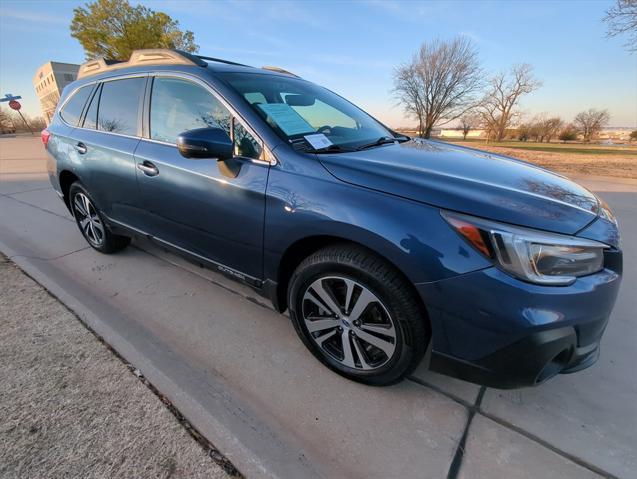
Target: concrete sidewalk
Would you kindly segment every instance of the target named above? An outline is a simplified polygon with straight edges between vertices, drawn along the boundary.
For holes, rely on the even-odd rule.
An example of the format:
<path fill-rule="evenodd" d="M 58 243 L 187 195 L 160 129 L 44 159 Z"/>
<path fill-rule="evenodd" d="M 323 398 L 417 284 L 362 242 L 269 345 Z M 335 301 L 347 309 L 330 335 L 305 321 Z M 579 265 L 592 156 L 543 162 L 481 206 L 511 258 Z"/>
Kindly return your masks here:
<path fill-rule="evenodd" d="M 625 278 L 619 300 L 605 336 L 600 361 L 590 369 L 571 376 L 559 376 L 541 387 L 516 391 L 492 390 L 429 373 L 423 364 L 408 381 L 388 388 L 370 388 L 348 381 L 324 369 L 301 345 L 286 317 L 276 314 L 254 292 L 210 271 L 202 270 L 141 240 L 117 256 L 103 256 L 88 248 L 67 211 L 48 185 L 46 178 L 32 169 L 42 157 L 12 161 L 4 174 L 2 163 L 18 145 L 5 146 L 0 142 L 0 249 L 57 296 L 139 369 L 247 477 L 469 477 L 633 477 L 637 466 L 637 384 L 633 371 L 637 357 L 636 292 L 637 278 L 637 189 L 630 185 L 602 193 L 622 221 L 625 250 Z M 20 160 L 26 162 L 28 174 L 21 173 Z"/>
<path fill-rule="evenodd" d="M 0 391 L 0 409 L 3 413 L 0 428 L 0 477 L 15 478 L 101 477 L 222 478 L 229 476 L 186 431 L 156 396 L 116 356 L 79 322 L 73 314 L 40 286 L 0 255 L 0 375 L 3 379 Z"/>

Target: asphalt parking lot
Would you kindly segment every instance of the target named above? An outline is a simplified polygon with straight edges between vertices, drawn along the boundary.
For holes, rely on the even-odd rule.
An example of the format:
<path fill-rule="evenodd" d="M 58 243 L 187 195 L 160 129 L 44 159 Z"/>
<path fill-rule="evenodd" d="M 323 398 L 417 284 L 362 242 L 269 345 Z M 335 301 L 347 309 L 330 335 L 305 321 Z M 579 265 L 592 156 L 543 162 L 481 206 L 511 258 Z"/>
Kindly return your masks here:
<path fill-rule="evenodd" d="M 603 340 L 600 360 L 592 368 L 573 375 L 557 377 L 538 388 L 508 391 L 486 388 L 433 374 L 422 365 L 410 379 L 389 388 L 372 388 L 348 381 L 323 368 L 300 343 L 287 317 L 277 314 L 253 292 L 215 273 L 203 270 L 142 240 L 118 255 L 104 256 L 88 248 L 70 215 L 47 182 L 43 148 L 37 137 L 0 137 L 0 250 L 56 296 L 137 368 L 247 477 L 400 477 L 404 478 L 561 477 L 636 477 L 637 465 L 637 252 L 637 181 L 581 177 L 576 179 L 601 195 L 616 212 L 623 230 L 624 280 L 617 304 Z"/>

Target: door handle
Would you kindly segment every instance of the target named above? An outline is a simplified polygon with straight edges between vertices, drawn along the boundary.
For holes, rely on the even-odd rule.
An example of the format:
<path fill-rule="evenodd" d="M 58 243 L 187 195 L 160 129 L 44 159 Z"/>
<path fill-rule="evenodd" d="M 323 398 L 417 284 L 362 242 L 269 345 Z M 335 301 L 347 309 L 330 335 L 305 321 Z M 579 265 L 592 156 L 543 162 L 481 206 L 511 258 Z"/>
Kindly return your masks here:
<path fill-rule="evenodd" d="M 87 148 L 85 144 L 81 142 L 78 142 L 75 146 L 76 151 L 80 154 L 84 154 L 87 152 Z"/>
<path fill-rule="evenodd" d="M 148 176 L 156 176 L 160 173 L 158 169 L 154 164 L 149 161 L 145 161 L 137 164 L 137 169 L 138 169 Z"/>

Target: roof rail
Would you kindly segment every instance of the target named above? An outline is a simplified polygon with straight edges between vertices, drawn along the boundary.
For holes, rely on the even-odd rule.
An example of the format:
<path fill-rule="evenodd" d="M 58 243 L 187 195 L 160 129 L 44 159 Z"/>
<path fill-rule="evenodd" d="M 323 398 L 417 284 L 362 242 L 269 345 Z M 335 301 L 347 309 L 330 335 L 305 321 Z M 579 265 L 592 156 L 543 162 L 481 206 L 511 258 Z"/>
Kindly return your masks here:
<path fill-rule="evenodd" d="M 78 74 L 78 79 L 104 72 L 133 66 L 148 65 L 191 65 L 205 67 L 207 64 L 201 59 L 184 51 L 168 49 L 143 49 L 133 51 L 129 60 L 127 61 L 108 60 L 103 58 L 99 58 L 86 62 L 80 66 Z"/>
<path fill-rule="evenodd" d="M 290 75 L 296 77 L 296 78 L 300 78 L 299 76 L 289 71 L 279 67 L 273 66 L 261 66 L 262 69 L 275 72 Z"/>
<path fill-rule="evenodd" d="M 202 60 L 210 61 L 232 65 L 253 68 L 252 66 L 239 63 L 231 61 L 218 58 L 199 55 L 194 55 L 198 58 Z"/>

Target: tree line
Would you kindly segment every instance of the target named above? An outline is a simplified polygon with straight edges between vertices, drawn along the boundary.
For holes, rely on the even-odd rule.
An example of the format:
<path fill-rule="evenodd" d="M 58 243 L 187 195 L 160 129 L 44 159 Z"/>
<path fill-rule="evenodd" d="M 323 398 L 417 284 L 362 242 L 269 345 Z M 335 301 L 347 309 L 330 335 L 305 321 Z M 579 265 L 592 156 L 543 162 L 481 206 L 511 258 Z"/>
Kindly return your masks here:
<path fill-rule="evenodd" d="M 521 141 L 551 142 L 554 138 L 563 142 L 578 140 L 581 136 L 584 141 L 588 142 L 596 138 L 609 120 L 610 116 L 607 110 L 599 110 L 591 108 L 576 115 L 572 122 L 564 122 L 560 116 L 550 116 L 544 113 L 535 116 L 529 121 L 521 122 L 513 129 L 506 129 L 503 137 L 511 137 Z M 460 129 L 465 140 L 470 131 L 480 129 L 487 129 L 487 138 L 491 138 L 488 129 L 484 127 L 483 119 L 479 113 L 469 112 L 460 118 Z"/>
<path fill-rule="evenodd" d="M 20 132 L 26 132 L 30 130 L 24 123 L 18 112 L 7 108 L 7 109 L 0 108 L 0 134 Z M 25 113 L 22 114 L 33 132 L 38 132 L 46 127 L 46 123 L 42 117 L 31 117 Z"/>
<path fill-rule="evenodd" d="M 393 94 L 408 115 L 417 120 L 419 137 L 429 138 L 434 127 L 458 121 L 465 137 L 471 130 L 484 129 L 487 139 L 502 141 L 515 125 L 521 140 L 549 141 L 557 137 L 564 141 L 575 140 L 580 133 L 586 142 L 592 140 L 608 122 L 610 117 L 607 110 L 589 109 L 578 114 L 571 123 L 564 123 L 560 117 L 549 117 L 545 114 L 537 116 L 531 122 L 523 123 L 519 103 L 522 98 L 541 87 L 542 83 L 534 74 L 532 66 L 524 63 L 512 66 L 508 71 L 487 75 L 480 65 L 477 49 L 471 40 L 464 36 L 459 36 L 449 41 L 435 40 L 423 43 L 411 60 L 395 69 Z"/>

